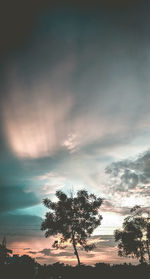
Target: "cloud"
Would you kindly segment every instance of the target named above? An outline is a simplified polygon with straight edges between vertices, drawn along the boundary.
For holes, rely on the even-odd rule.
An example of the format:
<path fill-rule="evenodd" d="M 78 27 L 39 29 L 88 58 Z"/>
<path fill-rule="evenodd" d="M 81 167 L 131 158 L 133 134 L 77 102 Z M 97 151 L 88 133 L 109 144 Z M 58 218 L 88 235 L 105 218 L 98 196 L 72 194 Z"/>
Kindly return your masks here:
<path fill-rule="evenodd" d="M 74 253 L 72 252 L 73 253 L 69 252 L 62 252 L 54 254 L 59 257 L 70 257 L 74 256 Z"/>
<path fill-rule="evenodd" d="M 38 253 L 35 251 L 31 251 L 27 252 L 34 255 Z"/>
<path fill-rule="evenodd" d="M 63 175 L 60 175 L 58 172 L 52 171 L 36 177 L 36 179 L 38 179 L 42 185 L 40 192 L 44 195 L 54 194 L 58 189 L 60 190 L 66 183 L 67 179 L 68 178 Z"/>
<path fill-rule="evenodd" d="M 70 250 L 66 249 L 68 251 L 63 251 L 63 252 L 61 251 L 56 253 L 56 249 L 54 249 L 44 248 L 44 249 L 37 251 L 30 251 L 27 253 L 36 254 L 34 255 L 41 253 L 39 254 L 43 254 L 44 256 L 59 257 L 67 257 L 74 256 L 74 253 L 69 251 Z"/>
<path fill-rule="evenodd" d="M 38 260 L 44 260 L 45 262 L 45 257 L 42 257 L 40 256 L 35 258 Z"/>
<path fill-rule="evenodd" d="M 46 256 L 50 256 L 51 254 L 51 250 L 49 249 L 46 249 L 46 248 L 38 252 L 41 253 Z"/>
<path fill-rule="evenodd" d="M 24 250 L 30 250 L 30 248 L 24 248 Z"/>
<path fill-rule="evenodd" d="M 61 147 L 63 140 L 65 140 L 66 133 L 67 133 L 65 124 L 66 120 L 66 115 L 68 115 L 70 108 L 72 104 L 71 95 L 68 95 L 65 89 L 61 88 L 57 88 L 58 86 L 51 85 L 53 89 L 51 89 L 45 85 L 41 86 L 41 83 L 39 83 L 37 91 L 37 86 L 26 93 L 24 88 L 18 84 L 19 88 L 11 88 L 11 94 L 8 94 L 7 101 L 3 105 L 3 121 L 4 132 L 6 135 L 8 144 L 15 154 L 20 157 L 28 157 L 35 158 L 51 156 Z M 64 62 L 57 66 L 53 71 L 51 77 L 52 81 L 58 78 L 58 80 L 63 68 L 64 78 L 70 70 L 71 62 L 69 67 L 68 62 Z M 60 91 L 64 95 L 60 99 Z M 41 92 L 43 96 L 41 100 L 41 98 Z M 66 75 L 65 72 L 65 67 L 66 69 Z"/>
<path fill-rule="evenodd" d="M 23 208 L 38 204 L 40 201 L 40 199 L 32 193 L 27 193 L 24 191 L 24 187 L 18 186 L 11 186 L 5 185 L 2 183 L 1 182 L 0 189 L 0 212 L 4 212 L 14 210 L 19 208 Z"/>
<path fill-rule="evenodd" d="M 135 42 L 131 33 L 135 34 L 135 30 L 139 24 L 138 10 L 134 18 L 136 22 L 130 29 L 126 27 L 127 18 L 110 16 L 109 20 L 105 11 L 102 17 L 93 15 L 89 19 L 86 13 L 82 17 L 75 11 L 70 18 L 66 11 L 61 13 L 56 10 L 53 15 L 42 17 L 35 33 L 30 47 L 24 53 L 24 57 L 18 55 L 14 67 L 17 74 L 12 74 L 10 68 L 6 77 L 7 83 L 6 88 L 7 98 L 2 101 L 2 120 L 6 141 L 12 151 L 19 157 L 37 158 L 56 154 L 61 148 L 65 148 L 69 152 L 79 151 L 83 148 L 90 153 L 95 150 L 106 150 L 115 146 L 129 143 L 135 135 L 139 134 L 148 123 L 149 115 L 149 96 L 147 92 L 149 88 L 149 81 L 144 82 L 137 76 L 147 75 L 148 60 L 146 60 L 146 67 L 141 67 L 141 60 L 135 51 L 132 55 L 130 49 L 137 49 L 139 38 Z M 145 48 L 141 46 L 140 52 L 144 55 Z M 122 21 L 121 28 L 117 21 Z M 149 47 L 149 40 L 144 43 Z M 127 14 L 131 22 L 131 14 Z M 55 32 L 58 40 L 55 40 Z M 77 40 L 81 41 L 79 46 Z M 140 93 L 144 91 L 144 96 Z"/>
<path fill-rule="evenodd" d="M 136 159 L 132 159 L 124 160 L 117 162 L 113 163 L 109 166 L 106 169 L 106 173 L 111 175 L 112 177 L 117 178 L 119 177 L 121 181 L 120 186 L 120 191 L 126 191 L 126 187 L 128 187 L 127 190 L 130 189 L 132 190 L 138 186 L 142 187 L 143 186 L 149 186 L 150 182 L 150 152 L 149 150 L 139 155 Z"/>
<path fill-rule="evenodd" d="M 141 154 L 140 154 L 135 158 L 122 160 L 122 161 L 115 162 L 108 166 L 105 171 L 109 176 L 110 177 L 109 188 L 112 193 L 118 194 L 123 197 L 126 196 L 126 202 L 131 207 L 130 203 L 134 205 L 135 203 L 144 206 L 148 205 L 150 189 L 150 152 L 148 149 L 147 151 Z"/>
<path fill-rule="evenodd" d="M 0 233 L 1 235 L 5 235 L 7 231 L 7 236 L 11 237 L 12 236 L 17 239 L 19 235 L 20 236 L 24 237 L 29 236 L 41 236 L 42 234 L 41 230 L 40 229 L 42 221 L 42 218 L 38 216 L 32 215 L 18 214 L 8 213 L 4 213 L 0 215 L 0 219 L 1 227 Z"/>
<path fill-rule="evenodd" d="M 97 249 L 104 247 L 112 247 L 116 246 L 115 240 L 113 235 L 103 235 L 98 238 L 100 239 L 97 239 L 97 244 L 96 242 Z"/>
<path fill-rule="evenodd" d="M 130 212 L 130 207 L 126 206 L 127 207 L 123 206 L 119 206 L 121 207 L 116 206 L 116 202 L 114 200 L 114 202 L 111 200 L 104 199 L 103 203 L 101 207 L 101 212 L 108 212 L 115 213 L 121 215 L 128 215 Z"/>
<path fill-rule="evenodd" d="M 136 10 L 140 9 L 141 13 L 143 6 L 148 5 L 147 1 L 142 0 L 142 7 L 141 5 L 141 1 L 137 0 L 132 0 L 132 2 L 128 0 L 124 0 L 120 1 L 116 0 L 111 1 L 109 0 L 82 0 L 82 2 L 78 0 L 70 0 L 72 1 L 64 0 L 49 1 L 43 0 L 42 2 L 38 1 L 32 0 L 28 4 L 25 0 L 20 4 L 20 0 L 14 0 L 13 4 L 14 5 L 10 4 L 11 13 L 10 13 L 7 5 L 4 1 L 1 6 L 1 14 L 2 25 L 5 26 L 5 31 L 2 32 L 2 41 L 1 45 L 0 50 L 1 55 L 7 54 L 12 52 L 15 50 L 21 50 L 24 44 L 28 43 L 30 37 L 33 33 L 35 27 L 39 17 L 46 11 L 53 12 L 59 5 L 63 5 L 67 9 L 71 9 L 76 10 L 79 12 L 83 12 L 88 11 L 92 12 L 96 10 L 102 11 L 107 10 L 104 12 L 110 12 L 111 9 L 114 13 L 119 7 L 119 12 L 123 10 L 123 11 L 127 12 L 133 9 Z M 26 16 L 28 12 L 28 21 Z M 6 32 L 9 35 L 6 38 Z"/>

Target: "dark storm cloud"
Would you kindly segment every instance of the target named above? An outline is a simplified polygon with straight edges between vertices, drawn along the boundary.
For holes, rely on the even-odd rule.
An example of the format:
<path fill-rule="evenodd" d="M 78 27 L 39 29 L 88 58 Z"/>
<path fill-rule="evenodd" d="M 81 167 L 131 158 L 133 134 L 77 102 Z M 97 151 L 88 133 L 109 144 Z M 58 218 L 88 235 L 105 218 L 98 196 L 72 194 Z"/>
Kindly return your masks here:
<path fill-rule="evenodd" d="M 11 186 L 3 185 L 3 183 L 0 187 L 0 212 L 9 211 L 20 208 L 30 207 L 30 206 L 38 204 L 40 201 L 40 199 L 36 197 L 33 193 L 26 193 L 22 187 L 20 186 Z"/>
<path fill-rule="evenodd" d="M 1 2 L 0 16 L 1 30 L 0 28 L 1 34 L 1 42 L 0 51 L 2 55 L 10 51 L 15 50 L 20 48 L 18 47 L 23 47 L 28 41 L 34 29 L 37 19 L 37 17 L 45 11 L 49 10 L 53 10 L 55 8 L 65 8 L 69 7 L 76 8 L 83 10 L 90 8 L 97 8 L 101 4 L 109 5 L 114 6 L 120 5 L 119 3 L 120 1 L 113 0 L 114 1 L 96 1 L 98 0 L 90 1 L 78 1 L 70 0 L 72 1 L 62 0 L 50 1 L 46 0 L 40 1 L 32 0 L 28 2 L 24 0 L 20 2 L 19 0 L 10 1 L 6 0 Z M 125 0 L 127 1 L 122 1 L 121 0 L 122 4 L 125 4 L 129 1 Z M 137 1 L 135 1 L 135 2 L 137 6 Z"/>
<path fill-rule="evenodd" d="M 28 183 L 28 185 L 31 181 L 29 180 L 32 179 L 37 176 L 44 174 L 47 172 L 56 168 L 57 164 L 63 162 L 64 158 L 69 157 L 69 155 L 67 151 L 63 149 L 61 149 L 55 156 L 47 157 L 43 157 L 34 159 L 28 158 L 22 159 L 24 160 L 19 160 L 12 152 L 8 151 L 3 154 L 2 152 L 2 155 L 0 159 L 0 174 L 1 180 L 0 187 L 8 186 L 13 185 L 23 187 Z"/>
<path fill-rule="evenodd" d="M 66 152 L 62 151 L 57 154 L 54 158 L 50 157 L 34 159 L 19 160 L 15 157 L 9 153 L 5 153 L 5 157 L 1 153 L 0 164 L 0 212 L 5 212 L 10 211 L 10 212 L 17 209 L 21 209 L 39 204 L 41 204 L 43 198 L 47 194 L 43 192 L 43 197 L 41 191 L 43 186 L 45 182 L 41 181 L 42 180 L 37 181 L 37 177 L 41 176 L 48 172 L 51 170 L 55 169 L 57 164 L 63 161 L 64 155 L 66 158 Z M 40 192 L 40 195 L 37 193 Z"/>
<path fill-rule="evenodd" d="M 31 34 L 37 17 L 39 13 L 43 11 L 48 5 L 48 1 L 43 0 L 41 4 L 40 1 L 36 1 L 32 0 L 29 2 L 23 0 L 23 1 L 16 0 L 12 1 L 7 0 L 5 1 L 1 1 L 0 12 L 1 38 L 1 42 L 0 51 L 2 56 L 10 51 L 18 49 L 18 47 L 23 46 L 26 42 Z"/>
<path fill-rule="evenodd" d="M 127 191 L 134 190 L 142 195 L 148 195 L 150 192 L 150 152 L 149 150 L 141 154 L 134 160 L 135 159 L 124 160 L 117 162 L 113 163 L 109 166 L 106 169 L 106 173 L 110 175 L 110 177 L 111 177 L 117 180 L 119 177 L 119 182 L 115 183 L 114 184 L 112 189 L 115 191 L 125 192 Z"/>
<path fill-rule="evenodd" d="M 81 11 L 83 12 L 95 10 L 99 12 L 101 11 L 105 12 L 108 11 L 102 8 L 113 8 L 113 12 L 118 8 L 123 8 L 117 12 L 123 11 L 123 15 L 126 11 L 126 7 L 129 15 L 130 15 L 130 11 L 139 10 L 139 8 L 141 13 L 145 2 L 148 6 L 147 1 L 142 1 L 134 0 L 136 1 L 122 0 L 123 1 L 115 0 L 95 0 L 91 1 L 84 0 L 80 1 L 76 0 L 70 0 L 72 1 L 64 0 L 50 1 L 46 0 L 40 1 L 32 0 L 28 2 L 24 0 L 22 1 L 16 0 L 12 1 L 6 0 L 8 1 L 1 1 L 0 17 L 1 21 L 1 42 L 0 51 L 2 55 L 3 55 L 12 51 L 15 51 L 25 47 L 29 42 L 38 21 L 38 17 L 44 13 L 53 11 L 55 8 L 60 9 L 77 8 L 77 11 Z"/>

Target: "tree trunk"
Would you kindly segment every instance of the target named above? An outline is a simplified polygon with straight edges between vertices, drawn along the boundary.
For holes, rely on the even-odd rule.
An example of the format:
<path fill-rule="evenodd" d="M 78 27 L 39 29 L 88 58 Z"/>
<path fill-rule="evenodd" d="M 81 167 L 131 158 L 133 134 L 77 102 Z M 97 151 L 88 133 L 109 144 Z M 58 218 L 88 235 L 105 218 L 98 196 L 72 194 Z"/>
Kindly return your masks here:
<path fill-rule="evenodd" d="M 140 263 L 143 264 L 144 262 L 144 256 L 143 245 L 141 245 L 140 248 Z M 141 242 L 142 244 L 142 239 Z"/>
<path fill-rule="evenodd" d="M 149 241 L 147 239 L 146 244 L 146 245 L 148 257 L 149 265 L 150 263 L 150 254 Z"/>
<path fill-rule="evenodd" d="M 78 253 L 76 246 L 74 235 L 73 231 L 72 234 L 72 239 L 73 243 L 74 253 L 76 255 L 78 263 L 78 265 L 79 267 L 81 263 L 80 262 L 80 261 Z"/>

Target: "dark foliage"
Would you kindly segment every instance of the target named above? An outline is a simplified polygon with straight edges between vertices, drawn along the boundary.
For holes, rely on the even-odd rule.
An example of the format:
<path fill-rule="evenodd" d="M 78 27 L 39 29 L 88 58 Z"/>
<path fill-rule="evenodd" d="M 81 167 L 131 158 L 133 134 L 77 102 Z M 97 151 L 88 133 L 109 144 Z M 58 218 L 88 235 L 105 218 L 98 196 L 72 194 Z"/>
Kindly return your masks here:
<path fill-rule="evenodd" d="M 146 262 L 146 261 L 150 263 L 150 215 L 142 210 L 139 206 L 135 206 L 131 211 L 131 215 L 126 218 L 125 219 L 123 223 L 123 229 L 121 230 L 116 230 L 115 233 L 115 239 L 118 243 L 119 241 L 118 248 L 118 255 L 121 256 L 128 256 L 135 257 L 142 263 Z"/>
<path fill-rule="evenodd" d="M 0 268 L 0 278 L 9 279 L 13 278 L 18 279 L 22 278 L 25 279 L 60 279 L 82 279 L 84 278 L 89 279 L 93 278 L 94 279 L 98 279 L 102 278 L 109 279 L 113 278 L 118 279 L 127 279 L 125 278 L 132 279 L 134 278 L 139 279 L 149 279 L 150 269 L 150 265 L 146 264 L 142 264 L 135 266 L 130 264 L 116 265 L 111 265 L 103 263 L 98 263 L 93 266 L 87 266 L 83 265 L 77 266 L 71 266 L 62 264 L 58 262 L 51 265 L 45 265 L 43 266 L 36 263 L 32 264 L 28 264 L 22 263 L 23 264 L 15 263 L 7 264 Z"/>
<path fill-rule="evenodd" d="M 4 264 L 10 263 L 9 262 L 10 255 L 12 252 L 12 250 L 8 249 L 6 246 L 6 240 L 4 236 L 2 243 L 0 245 L 0 266 Z"/>

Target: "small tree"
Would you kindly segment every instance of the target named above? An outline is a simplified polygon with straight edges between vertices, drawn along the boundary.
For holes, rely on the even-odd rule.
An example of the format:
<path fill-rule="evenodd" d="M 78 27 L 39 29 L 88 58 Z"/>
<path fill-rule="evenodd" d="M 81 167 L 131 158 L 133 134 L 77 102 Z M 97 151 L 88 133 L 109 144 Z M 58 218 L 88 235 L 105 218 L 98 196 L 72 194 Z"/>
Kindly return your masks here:
<path fill-rule="evenodd" d="M 124 219 L 123 225 L 123 229 L 121 230 L 116 230 L 114 234 L 115 236 L 115 241 L 119 242 L 118 247 L 119 250 L 118 253 L 119 256 L 130 256 L 135 257 L 142 263 L 146 262 L 146 260 L 148 260 L 150 264 L 150 217 L 149 213 L 145 212 L 139 206 L 135 206 L 135 207 L 131 209 L 131 215 Z"/>
<path fill-rule="evenodd" d="M 78 261 L 78 265 L 80 265 L 80 261 L 77 249 L 77 243 L 86 251 L 92 250 L 96 246 L 92 245 L 88 245 L 87 238 L 90 237 L 93 232 L 101 223 L 102 217 L 99 213 L 99 208 L 102 203 L 102 199 L 97 197 L 93 194 L 88 194 L 88 192 L 84 190 L 77 191 L 76 197 L 71 196 L 69 197 L 61 191 L 56 191 L 56 196 L 59 200 L 57 202 L 53 202 L 48 199 L 44 199 L 43 203 L 50 211 L 46 213 L 45 219 L 42 223 L 41 230 L 45 231 L 45 237 L 47 237 L 60 234 L 62 237 L 54 242 L 53 247 L 58 248 L 62 248 L 66 241 L 70 241 L 72 244 L 74 249 L 74 253 L 76 256 Z"/>
<path fill-rule="evenodd" d="M 12 250 L 7 249 L 6 244 L 6 239 L 4 236 L 2 243 L 0 245 L 0 265 L 3 265 L 9 263 L 10 254 L 12 254 Z"/>

